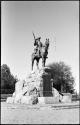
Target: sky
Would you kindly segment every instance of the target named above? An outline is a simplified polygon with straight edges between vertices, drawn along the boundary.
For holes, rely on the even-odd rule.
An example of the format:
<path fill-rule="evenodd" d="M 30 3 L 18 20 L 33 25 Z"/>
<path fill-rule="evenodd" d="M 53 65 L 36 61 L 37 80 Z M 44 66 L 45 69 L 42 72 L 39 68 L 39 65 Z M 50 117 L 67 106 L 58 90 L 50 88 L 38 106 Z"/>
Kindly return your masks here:
<path fill-rule="evenodd" d="M 3 64 L 7 64 L 10 68 L 12 74 L 20 79 L 25 79 L 27 74 L 32 71 L 31 70 L 31 55 L 34 49 L 34 39 L 32 33 L 33 31 L 36 37 L 36 38 L 40 36 L 41 38 L 41 42 L 44 43 L 47 37 L 50 41 L 49 51 L 48 54 L 48 58 L 46 62 L 46 65 L 51 63 L 54 62 L 58 62 L 62 61 L 66 63 L 65 64 L 70 66 L 71 68 L 72 75 L 74 76 L 76 85 L 75 87 L 79 92 L 79 1 L 2 1 L 1 4 L 1 65 Z M 41 60 L 40 61 L 39 66 L 41 69 L 42 64 Z M 34 64 L 34 71 L 36 68 L 36 61 Z"/>

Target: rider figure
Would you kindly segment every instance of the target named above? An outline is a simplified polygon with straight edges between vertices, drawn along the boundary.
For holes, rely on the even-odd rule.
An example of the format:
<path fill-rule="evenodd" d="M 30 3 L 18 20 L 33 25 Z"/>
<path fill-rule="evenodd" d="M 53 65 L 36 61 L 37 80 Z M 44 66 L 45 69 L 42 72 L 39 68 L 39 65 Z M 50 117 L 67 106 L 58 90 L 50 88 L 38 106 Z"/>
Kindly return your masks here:
<path fill-rule="evenodd" d="M 40 51 L 42 46 L 42 42 L 40 41 L 41 37 L 39 37 L 35 39 L 34 46 L 36 46 L 35 50 L 34 48 L 35 54 L 36 54 L 40 55 Z"/>

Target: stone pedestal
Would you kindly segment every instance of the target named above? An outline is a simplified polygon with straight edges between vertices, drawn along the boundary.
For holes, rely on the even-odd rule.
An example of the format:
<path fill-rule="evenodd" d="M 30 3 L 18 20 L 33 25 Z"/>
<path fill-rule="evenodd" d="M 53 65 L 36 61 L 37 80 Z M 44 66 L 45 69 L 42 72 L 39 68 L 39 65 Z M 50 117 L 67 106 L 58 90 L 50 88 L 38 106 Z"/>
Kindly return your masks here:
<path fill-rule="evenodd" d="M 43 68 L 39 70 L 37 70 L 33 72 L 27 76 L 26 81 L 24 85 L 24 89 L 26 85 L 28 87 L 28 91 L 29 89 L 30 91 L 35 87 L 37 90 L 37 92 L 40 98 L 41 97 L 52 96 L 52 90 L 51 79 L 51 75 L 49 71 L 49 69 L 49 68 L 47 67 Z M 33 95 L 33 92 L 32 93 Z"/>
<path fill-rule="evenodd" d="M 32 104 L 36 103 L 34 104 L 38 103 L 37 99 L 41 99 L 37 97 L 39 97 L 43 98 L 43 101 L 45 97 L 45 102 L 48 103 L 51 101 L 51 103 L 57 101 L 55 100 L 59 101 L 59 94 L 57 90 L 54 90 L 54 95 L 52 92 L 52 88 L 51 77 L 50 69 L 48 67 L 44 67 L 46 68 L 43 68 L 39 70 L 34 71 L 27 75 L 25 82 L 24 83 L 24 79 L 23 81 L 18 81 L 15 86 L 15 92 L 13 94 L 12 98 L 8 99 L 7 102 L 10 103 L 8 102 L 12 103 L 10 102 L 15 103 L 25 103 L 27 104 L 32 103 Z M 56 94 L 55 94 L 57 91 L 58 95 Z M 52 95 L 53 96 L 55 97 L 53 99 Z"/>

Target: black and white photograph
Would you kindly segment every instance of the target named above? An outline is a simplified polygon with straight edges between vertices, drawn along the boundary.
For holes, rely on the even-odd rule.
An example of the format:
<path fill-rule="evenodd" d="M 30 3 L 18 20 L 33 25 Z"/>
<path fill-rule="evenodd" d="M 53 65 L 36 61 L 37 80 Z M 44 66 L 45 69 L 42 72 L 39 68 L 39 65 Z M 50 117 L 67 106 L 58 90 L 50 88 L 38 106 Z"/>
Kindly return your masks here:
<path fill-rule="evenodd" d="M 80 103 L 79 80 L 79 1 L 1 1 L 1 124 L 79 124 L 79 112 L 80 108 L 79 101 Z"/>

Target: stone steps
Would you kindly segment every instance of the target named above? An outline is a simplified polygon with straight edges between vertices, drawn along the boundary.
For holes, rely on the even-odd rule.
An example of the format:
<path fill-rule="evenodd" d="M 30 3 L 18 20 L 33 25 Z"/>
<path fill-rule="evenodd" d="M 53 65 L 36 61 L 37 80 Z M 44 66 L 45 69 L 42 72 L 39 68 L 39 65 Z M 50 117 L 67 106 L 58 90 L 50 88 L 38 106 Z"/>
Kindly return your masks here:
<path fill-rule="evenodd" d="M 4 109 L 5 108 L 12 109 L 24 109 L 22 110 L 29 109 L 51 109 L 55 110 L 68 109 L 80 108 L 80 106 L 78 102 L 66 103 L 68 104 L 64 103 L 66 104 L 60 103 L 56 104 L 58 103 L 54 104 L 44 104 L 46 105 L 42 104 L 33 105 L 19 104 L 7 104 L 6 102 L 2 102 L 3 104 Z"/>

